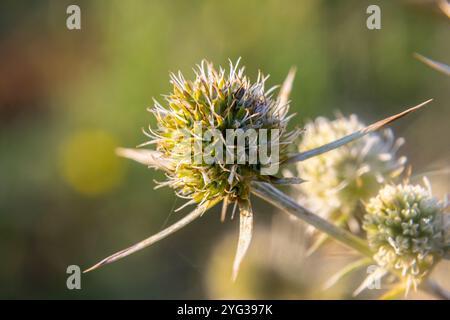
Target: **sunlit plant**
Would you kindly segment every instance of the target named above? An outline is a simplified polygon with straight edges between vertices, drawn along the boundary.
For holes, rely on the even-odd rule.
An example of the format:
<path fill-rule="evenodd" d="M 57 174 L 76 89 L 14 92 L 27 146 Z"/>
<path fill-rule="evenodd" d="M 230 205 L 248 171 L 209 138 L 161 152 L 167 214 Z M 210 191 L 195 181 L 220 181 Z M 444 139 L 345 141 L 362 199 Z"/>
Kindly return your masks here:
<path fill-rule="evenodd" d="M 195 80 L 186 80 L 181 73 L 171 75 L 173 91 L 165 97 L 164 105 L 157 102 L 151 110 L 157 121 L 157 127 L 149 129 L 146 133 L 151 139 L 142 145 L 156 145 L 155 150 L 135 149 L 118 149 L 118 154 L 162 171 L 168 179 L 157 186 L 170 186 L 179 197 L 187 199 L 186 205 L 196 205 L 195 209 L 177 222 L 158 233 L 132 246 L 112 255 L 85 271 L 86 272 L 115 261 L 144 248 L 164 238 L 198 218 L 219 202 L 223 202 L 222 219 L 226 216 L 228 203 L 240 208 L 240 229 L 237 250 L 233 266 L 233 280 L 237 276 L 240 264 L 246 253 L 251 241 L 253 225 L 253 214 L 250 198 L 250 192 L 295 216 L 304 220 L 320 230 L 352 247 L 363 250 L 367 247 L 364 242 L 353 235 L 337 228 L 323 219 L 300 206 L 273 186 L 279 184 L 298 184 L 304 180 L 296 177 L 288 178 L 262 171 L 268 166 L 277 166 L 306 160 L 337 148 L 367 135 L 419 108 L 431 100 L 351 133 L 341 138 L 313 149 L 297 153 L 289 153 L 288 147 L 293 143 L 300 131 L 287 129 L 287 124 L 292 115 L 288 115 L 289 107 L 289 97 L 294 77 L 294 70 L 289 73 L 275 98 L 273 94 L 275 87 L 266 90 L 265 85 L 267 78 L 260 74 L 254 84 L 244 73 L 244 68 L 238 69 L 238 63 L 231 64 L 228 72 L 221 68 L 216 70 L 211 63 L 204 61 L 194 70 Z M 263 142 L 257 141 L 257 149 L 264 148 L 278 151 L 268 164 L 259 160 L 255 163 L 247 161 L 248 157 L 243 156 L 244 162 L 225 163 L 205 161 L 205 154 L 220 152 L 215 148 L 211 148 L 211 140 L 204 137 L 202 133 L 208 129 L 221 132 L 219 139 L 224 143 L 224 153 L 235 152 L 241 147 L 235 140 L 227 141 L 226 134 L 228 130 L 240 130 L 243 135 L 248 131 L 275 130 L 277 139 L 271 137 Z M 243 155 L 249 155 L 254 144 L 245 139 Z M 200 162 L 194 158 L 199 155 L 196 142 L 202 142 L 206 148 L 200 150 L 202 156 Z M 196 124 L 200 123 L 203 131 L 196 131 Z M 241 159 L 238 151 L 234 159 Z"/>
<path fill-rule="evenodd" d="M 374 283 L 379 282 L 385 277 L 390 278 L 390 283 L 394 279 L 392 288 L 379 297 L 383 299 L 392 299 L 403 295 L 407 295 L 411 288 L 417 290 L 420 284 L 420 288 L 440 298 L 450 299 L 450 294 L 437 283 L 428 278 L 439 261 L 450 258 L 450 216 L 446 211 L 449 205 L 447 200 L 440 201 L 432 195 L 431 186 L 425 177 L 424 184 L 426 188 L 420 185 L 415 185 L 405 181 L 399 184 L 387 184 L 381 187 L 377 194 L 365 203 L 365 214 L 363 220 L 363 227 L 366 232 L 367 244 L 357 243 L 356 239 L 351 240 L 346 243 L 360 253 L 363 257 L 346 266 L 327 281 L 324 288 L 328 288 L 332 286 L 345 276 L 361 268 L 370 266 L 371 270 L 369 274 L 354 292 L 356 296 Z"/>

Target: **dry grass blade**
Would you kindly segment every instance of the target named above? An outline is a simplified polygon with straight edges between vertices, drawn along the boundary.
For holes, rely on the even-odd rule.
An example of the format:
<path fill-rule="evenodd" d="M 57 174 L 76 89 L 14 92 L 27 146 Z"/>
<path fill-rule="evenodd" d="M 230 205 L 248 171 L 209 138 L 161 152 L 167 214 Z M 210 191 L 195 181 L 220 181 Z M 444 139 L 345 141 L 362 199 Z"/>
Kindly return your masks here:
<path fill-rule="evenodd" d="M 215 202 L 210 203 L 206 203 L 205 205 L 198 207 L 193 211 L 180 220 L 158 233 L 125 249 L 118 252 L 104 259 L 98 263 L 82 272 L 85 273 L 94 270 L 100 267 L 111 263 L 121 259 L 129 255 L 145 248 L 163 239 L 184 227 L 202 215 L 204 211 L 211 207 L 215 205 L 220 200 L 216 200 Z"/>
<path fill-rule="evenodd" d="M 434 99 L 430 99 L 418 105 L 408 109 L 398 114 L 389 117 L 377 122 L 370 125 L 365 128 L 332 142 L 317 148 L 296 154 L 287 159 L 285 163 L 290 163 L 302 161 L 316 156 L 327 152 L 342 146 L 360 138 L 370 133 L 374 132 L 399 119 L 405 116 L 410 113 L 415 111 L 432 101 Z"/>
<path fill-rule="evenodd" d="M 415 53 L 414 56 L 416 59 L 422 62 L 428 66 L 448 76 L 450 76 L 450 66 L 447 65 L 443 63 L 432 60 L 428 58 L 417 53 Z"/>

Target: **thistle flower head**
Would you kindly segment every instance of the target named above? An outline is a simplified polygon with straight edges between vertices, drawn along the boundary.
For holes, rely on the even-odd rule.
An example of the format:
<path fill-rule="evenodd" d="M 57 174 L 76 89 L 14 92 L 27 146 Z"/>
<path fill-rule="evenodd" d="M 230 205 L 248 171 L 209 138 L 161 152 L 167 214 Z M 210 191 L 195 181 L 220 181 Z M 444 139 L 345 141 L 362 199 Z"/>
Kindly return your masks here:
<path fill-rule="evenodd" d="M 444 254 L 448 243 L 448 226 L 446 225 L 444 211 L 446 204 L 439 201 L 433 197 L 430 190 L 419 185 L 401 184 L 399 185 L 387 185 L 380 190 L 377 196 L 371 199 L 366 206 L 367 213 L 364 217 L 363 227 L 366 231 L 370 248 L 374 251 L 374 259 L 383 268 L 400 271 L 402 276 L 407 282 L 409 288 L 411 284 L 415 286 L 425 277 Z"/>
<path fill-rule="evenodd" d="M 397 149 L 403 144 L 403 139 L 395 139 L 390 129 L 386 129 L 381 132 L 371 134 L 325 154 L 298 163 L 298 173 L 308 182 L 299 186 L 302 192 L 302 201 L 312 210 L 322 216 L 334 220 L 345 220 L 355 215 L 355 209 L 359 202 L 375 194 L 380 184 L 397 176 L 402 172 L 406 158 L 396 156 Z M 306 124 L 304 133 L 299 147 L 301 151 L 315 148 L 362 129 L 365 125 L 354 115 L 347 117 L 340 116 L 336 119 L 332 120 L 322 117 Z"/>
<path fill-rule="evenodd" d="M 156 102 L 152 111 L 157 120 L 157 130 L 149 130 L 148 136 L 152 139 L 149 144 L 155 143 L 163 161 L 167 164 L 164 168 L 169 181 L 161 184 L 172 187 L 180 197 L 190 199 L 192 203 L 202 203 L 227 197 L 231 201 L 248 198 L 250 180 L 268 180 L 261 173 L 262 164 L 259 157 L 253 162 L 249 161 L 251 149 L 257 154 L 262 146 L 272 150 L 278 148 L 276 156 L 282 161 L 287 157 L 287 146 L 298 136 L 298 130 L 288 132 L 286 126 L 290 117 L 287 116 L 289 105 L 285 98 L 281 95 L 276 99 L 271 96 L 274 88 L 265 90 L 265 82 L 267 78 L 260 73 L 255 83 L 251 83 L 248 77 L 244 75 L 244 68 L 237 69 L 238 65 L 231 64 L 228 72 L 221 68 L 217 71 L 211 63 L 204 61 L 194 70 L 196 77 L 193 81 L 186 80 L 181 73 L 170 75 L 174 90 L 165 97 L 166 107 Z M 250 142 L 250 138 L 244 140 L 243 155 L 236 154 L 236 141 L 226 136 L 230 130 L 244 135 L 251 129 L 257 135 L 263 129 L 267 129 L 269 145 L 259 140 Z M 277 129 L 278 139 L 271 140 L 271 129 Z M 231 154 L 235 160 L 230 163 L 224 159 Z M 244 156 L 243 161 L 238 161 L 239 156 Z M 209 137 L 205 134 L 208 130 Z"/>

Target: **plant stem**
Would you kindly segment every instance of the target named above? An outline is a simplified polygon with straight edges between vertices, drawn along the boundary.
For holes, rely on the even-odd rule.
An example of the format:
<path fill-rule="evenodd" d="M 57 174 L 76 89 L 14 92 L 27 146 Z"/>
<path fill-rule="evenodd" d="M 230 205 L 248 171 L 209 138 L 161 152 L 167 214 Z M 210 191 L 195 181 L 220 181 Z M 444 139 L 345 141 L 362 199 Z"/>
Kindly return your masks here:
<path fill-rule="evenodd" d="M 289 214 L 301 219 L 315 227 L 319 230 L 325 233 L 349 247 L 368 257 L 372 257 L 372 253 L 364 240 L 354 235 L 349 232 L 334 225 L 303 207 L 298 204 L 292 199 L 274 187 L 267 183 L 253 182 L 251 190 L 256 195 Z"/>

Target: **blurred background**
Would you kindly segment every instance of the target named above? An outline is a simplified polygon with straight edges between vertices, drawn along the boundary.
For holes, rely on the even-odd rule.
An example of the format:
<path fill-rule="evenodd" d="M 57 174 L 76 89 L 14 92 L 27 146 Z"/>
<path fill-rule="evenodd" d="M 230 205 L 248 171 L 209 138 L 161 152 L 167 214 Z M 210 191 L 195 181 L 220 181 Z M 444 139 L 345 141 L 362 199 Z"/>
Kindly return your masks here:
<path fill-rule="evenodd" d="M 330 245 L 309 258 L 305 258 L 303 226 L 257 200 L 255 204 L 255 236 L 248 259 L 244 261 L 237 283 L 230 282 L 232 262 L 238 234 L 238 219 L 220 223 L 218 209 L 214 210 L 174 235 L 147 249 L 116 263 L 82 276 L 82 290 L 66 289 L 66 266 L 75 264 L 83 268 L 160 230 L 187 212 L 173 213 L 173 208 L 182 204 L 169 189 L 153 190 L 153 179 L 162 180 L 164 175 L 113 155 L 116 146 L 134 147 L 146 140 L 140 129 L 155 122 L 145 109 L 170 90 L 168 71 L 182 70 L 187 78 L 194 77 L 191 68 L 205 58 L 223 66 L 240 57 L 249 75 L 254 79 L 259 69 L 271 75 L 269 85 L 281 84 L 290 66 L 297 66 L 298 70 L 292 94 L 292 108 L 298 114 L 292 124 L 300 126 L 307 120 L 320 115 L 332 117 L 336 109 L 345 114 L 356 113 L 367 122 L 380 119 L 430 98 L 436 99 L 426 109 L 393 125 L 395 133 L 406 138 L 407 144 L 402 149 L 416 173 L 449 168 L 450 79 L 415 60 L 411 55 L 416 51 L 435 60 L 450 63 L 450 22 L 433 1 L 356 1 L 259 0 L 243 1 L 147 1 L 143 0 L 51 1 L 2 0 L 0 7 L 0 298 L 126 298 L 164 299 L 169 298 L 348 298 L 365 276 L 364 271 L 347 279 L 331 290 L 321 291 L 321 284 L 342 265 L 355 257 L 339 245 Z M 366 9 L 371 3 L 381 6 L 382 30 L 368 30 Z M 436 195 L 441 197 L 450 191 L 450 175 L 442 172 L 430 176 Z M 66 9 L 70 3 L 81 7 L 81 30 L 67 30 Z M 432 277 L 450 288 L 449 265 L 441 263 Z M 370 291 L 360 297 L 372 297 Z M 429 297 L 420 293 L 411 297 Z"/>

